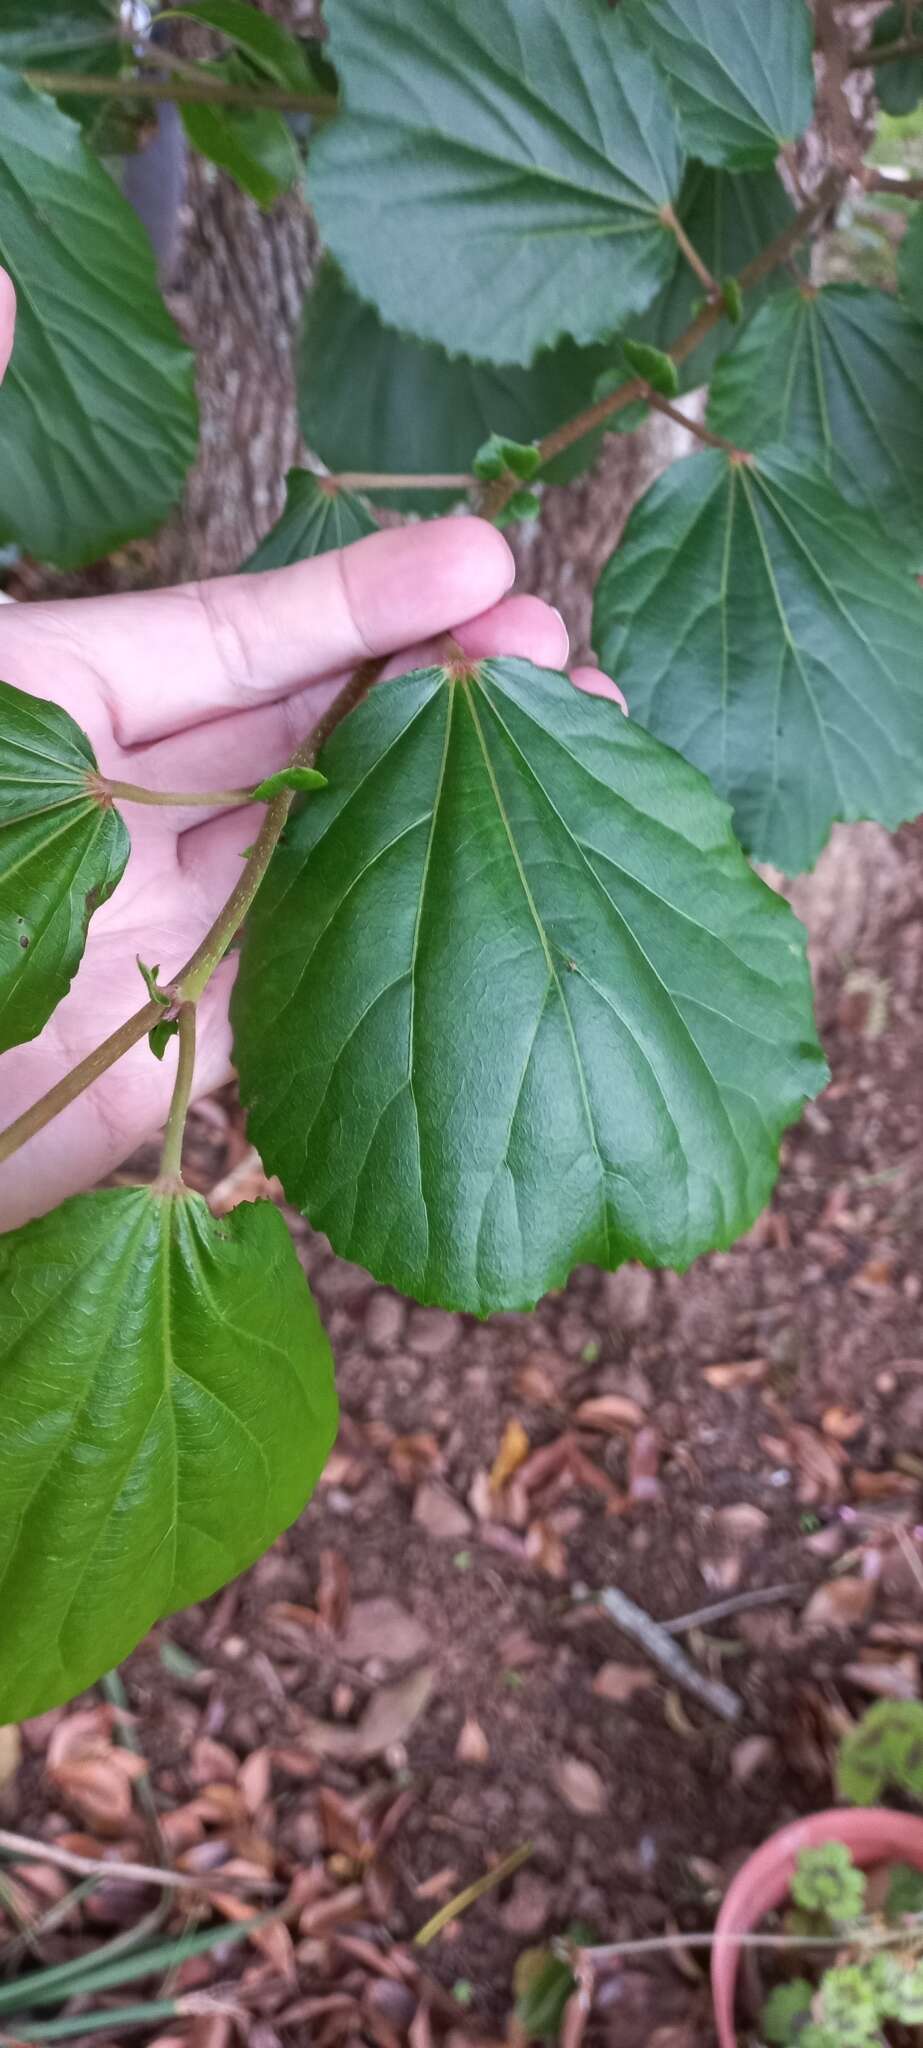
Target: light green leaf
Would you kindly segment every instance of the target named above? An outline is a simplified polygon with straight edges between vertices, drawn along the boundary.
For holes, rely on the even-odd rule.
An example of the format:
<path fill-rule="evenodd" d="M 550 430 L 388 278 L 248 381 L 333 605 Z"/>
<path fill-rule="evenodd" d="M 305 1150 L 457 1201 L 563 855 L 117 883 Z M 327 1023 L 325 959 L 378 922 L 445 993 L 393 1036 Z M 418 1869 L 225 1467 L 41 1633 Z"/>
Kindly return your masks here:
<path fill-rule="evenodd" d="M 12 362 L 0 394 L 0 540 L 14 540 L 38 556 L 68 567 L 104 554 L 131 536 L 152 530 L 173 505 L 195 452 L 197 425 L 192 356 L 182 344 L 157 289 L 153 254 L 146 233 L 104 169 L 88 151 L 76 126 L 50 101 L 7 72 L 0 72 L 0 260 L 12 275 L 18 293 L 18 323 Z"/>
<path fill-rule="evenodd" d="M 310 93 L 319 90 L 319 81 L 311 66 L 305 46 L 280 23 L 258 9 L 251 0 L 189 0 L 189 4 L 167 10 L 161 15 L 161 21 L 185 20 L 211 27 L 229 40 L 265 78 L 283 88 Z"/>
<path fill-rule="evenodd" d="M 679 113 L 686 147 L 693 156 L 735 171 L 769 166 L 784 145 L 796 139 L 810 123 L 813 105 L 813 27 L 806 0 L 776 0 L 756 14 L 751 0 L 621 0 L 629 21 L 665 69 Z"/>
<path fill-rule="evenodd" d="M 643 378 L 650 387 L 668 398 L 676 397 L 680 388 L 677 367 L 670 356 L 649 344 L 626 337 L 621 344 L 630 372 Z"/>
<path fill-rule="evenodd" d="M 312 792 L 327 786 L 327 777 L 314 768 L 293 766 L 286 768 L 267 778 L 257 786 L 253 792 L 254 800 L 270 801 L 277 795 L 285 791 Z"/>
<path fill-rule="evenodd" d="M 245 1205 L 216 1220 L 200 1196 L 137 1188 L 80 1197 L 0 1241 L 0 1720 L 15 1721 L 67 1699 L 125 1656 L 157 1618 L 205 1597 L 251 1563 L 301 1510 L 319 1476 L 337 1426 L 330 1351 L 283 1219 L 271 1203 Z"/>
<path fill-rule="evenodd" d="M 541 508 L 541 499 L 536 492 L 524 488 L 514 491 L 503 507 L 494 514 L 494 524 L 503 529 L 513 524 L 538 518 Z"/>
<path fill-rule="evenodd" d="M 761 310 L 744 335 L 718 364 L 712 383 L 708 414 L 710 427 L 739 446 L 751 450 L 780 442 L 821 464 L 850 503 L 870 506 L 885 524 L 923 541 L 923 333 L 914 318 L 889 294 L 854 284 L 834 284 L 819 290 L 795 287 L 777 295 Z"/>
<path fill-rule="evenodd" d="M 917 2028 L 923 2025 L 923 1963 L 918 1961 L 906 1964 L 894 1987 L 893 2015 L 904 2027 Z"/>
<path fill-rule="evenodd" d="M 865 1909 L 866 1879 L 856 1866 L 850 1850 L 836 1838 L 800 1851 L 791 1885 L 791 1895 L 796 1904 L 808 1912 L 824 1915 L 829 1921 L 839 1924 L 857 1919 Z"/>
<path fill-rule="evenodd" d="M 541 453 L 534 443 L 524 444 L 492 431 L 475 455 L 473 461 L 474 474 L 482 481 L 496 481 L 511 475 L 527 482 L 533 480 L 541 467 Z"/>
<path fill-rule="evenodd" d="M 0 683 L 0 1052 L 38 1035 L 66 992 L 82 957 L 91 913 L 110 896 L 124 872 L 130 845 L 128 833 L 118 813 L 91 794 L 87 780 L 97 769 L 96 759 L 81 729 L 59 706 Z"/>
<path fill-rule="evenodd" d="M 684 229 L 714 278 L 727 279 L 739 273 L 771 242 L 790 225 L 795 212 L 774 169 L 735 175 L 697 163 L 689 164 L 676 210 Z M 702 285 L 678 250 L 672 278 L 641 322 L 632 324 L 633 334 L 662 348 L 668 348 L 691 324 L 702 299 Z M 729 328 L 719 324 L 678 368 L 683 389 L 707 383 L 716 361 L 730 341 Z M 768 296 L 790 283 L 790 272 L 778 269 L 746 293 L 743 303 L 741 327 L 745 326 Z"/>
<path fill-rule="evenodd" d="M 355 297 L 335 264 L 326 258 L 306 303 L 298 369 L 300 422 L 307 442 L 334 472 L 355 470 L 389 474 L 470 473 L 475 452 L 493 428 L 514 440 L 530 442 L 590 405 L 596 380 L 612 355 L 604 344 L 581 350 L 570 340 L 541 352 L 530 369 L 477 363 L 416 340 L 382 324 L 374 308 Z M 459 498 L 457 490 L 375 493 L 397 508 L 432 514 Z M 547 480 L 564 483 L 585 468 L 598 451 L 602 433 L 596 432 L 547 469 Z"/>
<path fill-rule="evenodd" d="M 820 2001 L 824 2025 L 841 2048 L 875 2048 L 881 2041 L 874 1991 L 867 1970 L 859 1963 L 828 1969 L 823 1975 Z"/>
<path fill-rule="evenodd" d="M 899 286 L 902 297 L 917 322 L 923 322 L 923 206 L 914 207 L 899 253 L 898 264 Z"/>
<path fill-rule="evenodd" d="M 528 1305 L 586 1260 L 612 1269 L 626 1259 L 685 1266 L 703 1249 L 732 1242 L 762 1209 L 776 1176 L 779 1135 L 825 1076 L 813 1029 L 802 933 L 786 906 L 753 876 L 730 834 L 727 813 L 702 778 L 604 701 L 577 694 L 565 677 L 506 660 L 455 674 L 436 668 L 380 687 L 334 734 L 321 759 L 332 786 L 312 800 L 288 832 L 249 920 L 235 1002 L 236 1053 L 253 1139 L 294 1200 L 343 1254 L 416 1297 L 480 1313 Z"/>
<path fill-rule="evenodd" d="M 911 113 L 923 97 L 923 55 L 917 54 L 875 67 L 875 85 L 880 105 L 887 113 L 898 117 Z M 871 40 L 875 48 L 904 39 L 908 31 L 906 0 L 895 0 L 876 20 Z M 914 39 L 923 37 L 923 7 L 912 10 L 910 21 L 910 34 Z"/>
<path fill-rule="evenodd" d="M 910 558 L 871 518 L 845 503 L 822 472 L 781 448 L 740 463 L 711 450 L 674 465 L 635 507 L 617 551 L 603 571 L 595 597 L 593 643 L 602 664 L 617 677 L 635 717 L 704 770 L 734 806 L 736 831 L 749 852 L 792 873 L 813 865 L 834 821 L 872 817 L 892 827 L 923 809 L 923 601 Z"/>
<path fill-rule="evenodd" d="M 155 1024 L 148 1034 L 148 1041 L 151 1051 L 159 1061 L 163 1060 L 167 1045 L 173 1037 L 177 1036 L 179 1031 L 179 1024 L 178 1019 L 169 1019 Z"/>
<path fill-rule="evenodd" d="M 148 992 L 149 997 L 163 1008 L 168 1009 L 173 1006 L 173 998 L 163 991 L 159 985 L 160 963 L 152 965 L 145 963 L 139 955 L 136 959 L 140 975 Z"/>
<path fill-rule="evenodd" d="M 802 2024 L 810 2014 L 814 1993 L 811 1983 L 802 1977 L 775 1986 L 764 2004 L 760 2018 L 760 2032 L 764 2040 L 775 2048 L 789 2048 L 797 2041 Z"/>
<path fill-rule="evenodd" d="M 881 1700 L 867 1710 L 856 1727 L 842 1740 L 837 1761 L 837 1788 L 840 1796 L 860 1806 L 874 1805 L 891 1787 L 923 1803 L 923 1703 Z"/>
<path fill-rule="evenodd" d="M 283 114 L 270 108 L 245 109 L 204 102 L 184 104 L 179 108 L 189 140 L 206 158 L 228 172 L 240 188 L 264 208 L 271 207 L 282 193 L 289 190 L 301 173 L 301 159 L 294 135 Z M 210 75 L 224 77 L 234 84 L 253 84 L 252 72 L 233 58 L 225 64 L 201 65 L 201 69 Z"/>
<path fill-rule="evenodd" d="M 308 180 L 323 236 L 361 297 L 373 301 L 385 321 L 456 352 L 524 365 L 563 334 L 590 343 L 648 304 L 672 269 L 675 247 L 660 210 L 678 194 L 683 166 L 670 105 L 660 71 L 603 0 L 466 0 L 427 0 L 329 0 L 330 51 L 342 83 L 346 111 L 313 145 Z"/>
<path fill-rule="evenodd" d="M 286 501 L 282 515 L 244 566 L 245 572 L 256 573 L 288 566 L 349 544 L 378 530 L 375 522 L 360 499 L 306 470 L 291 469 L 286 476 Z"/>

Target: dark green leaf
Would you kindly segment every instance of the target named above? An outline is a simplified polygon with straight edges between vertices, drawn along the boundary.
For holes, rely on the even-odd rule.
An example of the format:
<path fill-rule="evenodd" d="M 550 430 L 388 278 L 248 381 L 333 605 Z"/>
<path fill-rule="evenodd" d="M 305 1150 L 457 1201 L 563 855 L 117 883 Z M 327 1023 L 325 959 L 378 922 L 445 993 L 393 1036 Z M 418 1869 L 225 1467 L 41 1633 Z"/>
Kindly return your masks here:
<path fill-rule="evenodd" d="M 516 2017 L 529 2040 L 555 2040 L 559 2033 L 568 2001 L 576 1987 L 576 1981 L 569 1963 L 549 1948 L 521 1951 L 514 1968 L 514 1988 L 516 1996 Z M 592 1945 L 596 1937 L 593 1930 L 579 1923 L 567 1929 L 566 1939 L 578 1947 Z"/>
<path fill-rule="evenodd" d="M 785 144 L 797 138 L 810 123 L 813 105 L 813 23 L 805 0 L 774 0 L 757 14 L 751 0 L 621 0 L 630 23 L 660 61 L 670 81 L 688 151 L 704 161 L 737 170 L 769 167 Z"/>
<path fill-rule="evenodd" d="M 383 326 L 374 308 L 357 299 L 329 258 L 324 262 L 306 305 L 299 364 L 299 404 L 302 429 L 309 444 L 334 472 L 355 470 L 389 474 L 469 473 L 476 450 L 492 429 L 526 443 L 557 427 L 591 402 L 594 383 L 612 354 L 603 344 L 583 350 L 568 340 L 540 354 L 530 369 L 476 363 Z M 546 479 L 560 483 L 579 473 L 596 454 L 602 436 L 597 432 L 549 467 Z M 459 497 L 459 490 L 387 493 L 388 502 L 402 509 L 434 514 Z"/>
<path fill-rule="evenodd" d="M 781 442 L 821 465 L 852 504 L 870 506 L 884 523 L 923 541 L 923 333 L 914 318 L 891 295 L 856 284 L 833 284 L 819 291 L 796 287 L 779 294 L 762 309 L 740 340 L 718 365 L 711 387 L 708 420 L 713 429 L 746 450 Z"/>
<path fill-rule="evenodd" d="M 773 240 L 790 225 L 795 213 L 774 169 L 735 175 L 694 162 L 687 170 L 677 208 L 680 221 L 714 278 L 728 279 L 740 272 Z M 667 349 L 691 323 L 702 297 L 702 285 L 678 250 L 672 279 L 641 322 L 631 330 L 645 340 Z M 705 383 L 730 336 L 719 324 L 679 368 L 682 386 L 686 389 Z M 769 295 L 790 283 L 790 271 L 778 270 L 746 294 L 742 311 L 744 326 Z"/>
<path fill-rule="evenodd" d="M 501 528 L 538 517 L 541 509 L 541 500 L 537 493 L 523 488 L 514 492 L 503 507 L 494 516 L 494 523 Z"/>
<path fill-rule="evenodd" d="M 179 1023 L 177 1019 L 170 1019 L 154 1025 L 148 1035 L 148 1041 L 151 1051 L 158 1060 L 162 1060 L 165 1054 L 166 1048 L 171 1039 L 179 1033 Z"/>
<path fill-rule="evenodd" d="M 94 67 L 102 52 L 118 46 L 120 9 L 119 0 L 4 0 L 0 17 L 0 64 L 14 69 L 63 67 L 79 59 L 83 69 Z"/>
<path fill-rule="evenodd" d="M 137 1188 L 79 1197 L 44 1219 L 0 1239 L 0 1576 L 4 1650 L 0 1666 L 0 1719 L 12 1722 L 68 1698 L 123 1658 L 157 1618 L 204 1597 L 251 1563 L 301 1510 L 322 1468 L 337 1426 L 330 1351 L 283 1219 L 270 1203 L 245 1205 L 216 1220 L 199 1196 Z"/>
<path fill-rule="evenodd" d="M 905 1914 L 920 1915 L 923 1911 L 923 1871 L 905 1863 L 895 1863 L 888 1868 L 888 1887 L 885 1908 L 886 1917 L 893 1920 Z"/>
<path fill-rule="evenodd" d="M 310 93 L 318 91 L 318 81 L 304 44 L 290 33 L 282 24 L 261 11 L 251 0 L 190 0 L 190 4 L 169 9 L 161 18 L 165 23 L 176 19 L 196 22 L 214 29 L 233 43 L 265 78 L 283 88 Z"/>
<path fill-rule="evenodd" d="M 473 460 L 473 473 L 482 481 L 500 480 L 509 475 L 528 482 L 535 478 L 541 466 L 541 453 L 534 443 L 524 444 L 492 432 L 477 451 Z"/>
<path fill-rule="evenodd" d="M 882 108 L 894 117 L 911 113 L 923 96 L 923 54 L 917 54 L 875 67 L 876 90 Z M 895 0 L 875 21 L 871 42 L 875 48 L 903 39 L 907 33 L 907 9 L 903 0 Z M 923 37 L 923 7 L 912 11 L 910 22 L 910 35 L 915 38 Z"/>
<path fill-rule="evenodd" d="M 740 325 L 743 319 L 744 303 L 743 293 L 737 280 L 732 277 L 727 277 L 722 282 L 721 290 L 727 317 L 735 327 Z"/>
<path fill-rule="evenodd" d="M 784 450 L 774 450 L 751 465 L 709 451 L 674 465 L 637 506 L 596 590 L 593 645 L 642 723 L 706 771 L 718 791 L 734 804 L 737 833 L 748 851 L 793 873 L 813 864 L 835 819 L 875 818 L 892 827 L 923 809 L 923 596 L 912 573 L 912 562 L 870 518 L 846 504 L 822 473 Z"/>
<path fill-rule="evenodd" d="M 88 779 L 98 767 L 82 730 L 56 705 L 0 683 L 0 1052 L 37 1036 L 67 991 L 83 953 L 88 924 L 93 911 L 111 895 L 123 873 L 129 853 L 129 835 L 119 815 L 90 792 Z"/>
<path fill-rule="evenodd" d="M 88 151 L 75 125 L 57 107 L 9 73 L 0 71 L 0 259 L 10 272 L 18 292 L 18 321 L 13 359 L 0 393 L 0 539 L 13 539 L 38 556 L 69 566 L 103 555 L 133 535 L 152 530 L 174 503 L 195 452 L 197 420 L 192 357 L 182 343 L 158 292 L 150 240 L 108 174 Z"/>
<path fill-rule="evenodd" d="M 579 695 L 565 678 L 512 661 L 482 664 L 458 677 L 436 668 L 379 688 L 339 729 L 321 758 L 332 784 L 303 809 L 275 860 L 248 927 L 235 1001 L 237 1056 L 254 1139 L 289 1193 L 342 1253 L 409 1294 L 480 1313 L 527 1305 L 586 1260 L 612 1269 L 628 1258 L 683 1266 L 707 1247 L 730 1243 L 758 1214 L 774 1183 L 779 1135 L 822 1081 L 801 934 L 787 907 L 755 878 L 731 837 L 727 813 L 702 778 L 604 701 Z"/>
<path fill-rule="evenodd" d="M 262 781 L 253 792 L 254 800 L 270 801 L 277 795 L 286 791 L 311 792 L 327 786 L 327 778 L 316 769 L 309 767 L 288 767 Z"/>
<path fill-rule="evenodd" d="M 245 109 L 204 102 L 183 104 L 180 110 L 188 139 L 210 161 L 227 171 L 234 181 L 263 208 L 271 207 L 281 194 L 291 188 L 300 173 L 301 160 L 293 132 L 282 114 L 270 108 Z M 251 73 L 233 59 L 223 65 L 203 65 L 199 68 L 214 76 L 224 76 L 234 83 L 252 83 Z"/>
<path fill-rule="evenodd" d="M 582 343 L 593 341 L 648 304 L 673 267 L 674 240 L 659 214 L 680 190 L 682 162 L 666 88 L 657 67 L 635 42 L 622 16 L 597 0 L 562 7 L 553 0 L 427 0 L 328 0 L 331 53 L 342 82 L 346 112 L 321 135 L 312 151 L 309 183 L 324 237 L 359 295 L 374 302 L 385 321 L 455 351 L 523 365 L 565 333 Z"/>
<path fill-rule="evenodd" d="M 903 298 L 917 322 L 923 322 L 923 205 L 914 209 L 900 249 L 898 263 L 900 292 Z"/>
<path fill-rule="evenodd" d="M 373 519 L 360 499 L 305 470 L 293 469 L 287 473 L 285 508 L 280 518 L 244 566 L 247 573 L 258 573 L 287 566 L 348 544 L 378 530 Z"/>
<path fill-rule="evenodd" d="M 654 390 L 669 398 L 676 397 L 680 388 L 677 366 L 669 355 L 646 343 L 624 338 L 622 348 L 630 373 L 639 376 Z"/>

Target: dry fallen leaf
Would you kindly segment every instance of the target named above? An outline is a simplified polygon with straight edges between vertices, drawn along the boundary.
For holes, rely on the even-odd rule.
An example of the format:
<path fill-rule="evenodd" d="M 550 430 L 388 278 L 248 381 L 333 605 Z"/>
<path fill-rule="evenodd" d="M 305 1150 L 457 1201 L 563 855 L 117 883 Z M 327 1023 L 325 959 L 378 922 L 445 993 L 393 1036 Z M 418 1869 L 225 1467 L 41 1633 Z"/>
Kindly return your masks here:
<path fill-rule="evenodd" d="M 355 1729 L 309 1719 L 305 1724 L 303 1740 L 317 1755 L 330 1755 L 346 1760 L 367 1760 L 379 1755 L 404 1739 L 428 1702 L 435 1682 L 435 1667 L 424 1665 L 394 1684 L 383 1687 L 373 1696 Z"/>
<path fill-rule="evenodd" d="M 481 1724 L 473 1717 L 469 1715 L 464 1720 L 455 1749 L 455 1757 L 458 1762 L 480 1766 L 485 1765 L 489 1759 L 490 1751 L 487 1736 Z"/>
<path fill-rule="evenodd" d="M 764 1357 L 747 1360 L 715 1364 L 704 1368 L 703 1376 L 707 1383 L 718 1391 L 728 1391 L 759 1383 L 767 1377 L 770 1363 Z"/>
<path fill-rule="evenodd" d="M 834 1438 L 839 1442 L 848 1443 L 861 1433 L 865 1425 L 865 1419 L 861 1411 L 848 1409 L 840 1405 L 833 1405 L 826 1410 L 822 1418 L 822 1428 L 825 1434 Z"/>
<path fill-rule="evenodd" d="M 607 1394 L 585 1400 L 577 1408 L 576 1421 L 582 1426 L 608 1434 L 629 1434 L 642 1426 L 645 1420 L 645 1412 L 638 1403 L 626 1396 L 615 1394 Z"/>
<path fill-rule="evenodd" d="M 867 1661 L 863 1659 L 843 1667 L 842 1675 L 859 1689 L 874 1697 L 899 1700 L 914 1700 L 920 1698 L 920 1662 L 910 1651 L 892 1660 Z"/>
<path fill-rule="evenodd" d="M 437 1540 L 460 1542 L 471 1532 L 471 1519 L 466 1509 L 444 1488 L 432 1482 L 425 1482 L 418 1487 L 413 1504 L 413 1521 L 425 1529 L 430 1536 Z"/>
<path fill-rule="evenodd" d="M 802 1627 L 811 1632 L 847 1631 L 862 1625 L 868 1616 L 875 1593 L 874 1580 L 851 1577 L 843 1577 L 825 1582 L 813 1593 L 802 1614 Z"/>
<path fill-rule="evenodd" d="M 345 1631 L 338 1644 L 338 1654 L 347 1663 L 362 1664 L 375 1657 L 385 1663 L 400 1664 L 419 1656 L 427 1649 L 429 1642 L 428 1632 L 415 1617 L 396 1601 L 387 1596 L 377 1596 L 357 1603 L 353 1606 Z"/>
<path fill-rule="evenodd" d="M 414 1486 L 422 1479 L 441 1471 L 443 1463 L 442 1450 L 436 1437 L 431 1432 L 421 1432 L 396 1437 L 391 1443 L 388 1452 L 388 1464 L 400 1484 Z"/>
<path fill-rule="evenodd" d="M 627 1704 L 640 1693 L 650 1690 L 657 1682 L 656 1675 L 647 1667 L 627 1665 L 612 1661 L 603 1665 L 596 1674 L 593 1681 L 592 1690 L 596 1696 L 617 1704 Z"/>
<path fill-rule="evenodd" d="M 605 1786 L 599 1773 L 593 1765 L 573 1756 L 566 1756 L 555 1762 L 551 1770 L 552 1781 L 561 1798 L 571 1811 L 586 1817 L 597 1816 L 605 1811 L 608 1803 Z"/>
<path fill-rule="evenodd" d="M 531 1446 L 527 1432 L 519 1419 L 514 1417 L 507 1422 L 497 1453 L 490 1471 L 490 1487 L 493 1492 L 499 1492 L 524 1463 L 529 1454 Z"/>
<path fill-rule="evenodd" d="M 790 1454 L 799 1475 L 797 1495 L 800 1504 L 811 1506 L 820 1502 L 831 1503 L 839 1499 L 843 1491 L 843 1469 L 847 1461 L 846 1454 L 840 1445 L 805 1424 L 791 1423 L 788 1430 Z"/>

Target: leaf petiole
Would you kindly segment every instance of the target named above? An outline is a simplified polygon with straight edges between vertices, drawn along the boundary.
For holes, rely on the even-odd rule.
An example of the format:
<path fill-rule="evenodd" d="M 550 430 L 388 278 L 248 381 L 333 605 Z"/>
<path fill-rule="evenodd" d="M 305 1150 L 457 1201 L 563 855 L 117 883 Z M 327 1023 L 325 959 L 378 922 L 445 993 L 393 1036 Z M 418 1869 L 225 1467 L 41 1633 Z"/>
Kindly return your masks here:
<path fill-rule="evenodd" d="M 179 1049 L 176 1077 L 170 1110 L 165 1129 L 158 1184 L 161 1188 L 182 1182 L 182 1155 L 184 1136 L 194 1077 L 196 1050 L 196 1006 L 194 1002 L 184 1002 L 178 1011 Z"/>

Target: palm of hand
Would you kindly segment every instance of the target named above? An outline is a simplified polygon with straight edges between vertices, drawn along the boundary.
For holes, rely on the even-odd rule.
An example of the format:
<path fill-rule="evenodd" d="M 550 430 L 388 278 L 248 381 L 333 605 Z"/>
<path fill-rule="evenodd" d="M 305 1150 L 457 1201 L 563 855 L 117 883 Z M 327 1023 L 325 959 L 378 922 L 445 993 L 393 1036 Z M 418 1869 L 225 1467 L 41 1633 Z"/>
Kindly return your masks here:
<path fill-rule="evenodd" d="M 355 665 L 370 655 L 391 656 L 386 673 L 396 674 L 433 656 L 429 638 L 454 628 L 472 656 L 508 653 L 557 667 L 567 659 L 567 635 L 557 614 L 530 598 L 500 601 L 511 580 L 511 557 L 501 537 L 477 520 L 458 519 L 374 537 L 345 552 L 259 578 L 238 578 L 171 592 L 0 611 L 0 677 L 61 704 L 87 733 L 105 776 L 157 789 L 191 791 L 244 787 L 285 764 Z M 257 831 L 262 808 L 192 810 L 125 806 L 133 847 L 121 886 L 93 918 L 83 963 L 69 994 L 39 1038 L 0 1059 L 0 1123 L 9 1122 L 50 1087 L 144 1002 L 137 955 L 173 976 L 195 948 L 241 874 L 241 856 Z M 0 1225 L 7 1228 L 105 1175 L 166 1118 L 174 1075 L 175 1048 L 158 1064 L 144 1040 L 0 1171 Z M 221 965 L 199 1005 L 196 1093 L 207 1093 L 229 1078 L 231 1052 L 228 1002 L 236 966 L 231 958 Z M 606 686 L 591 670 L 577 679 L 592 689 Z"/>

